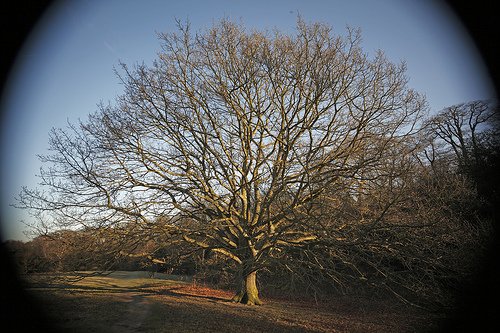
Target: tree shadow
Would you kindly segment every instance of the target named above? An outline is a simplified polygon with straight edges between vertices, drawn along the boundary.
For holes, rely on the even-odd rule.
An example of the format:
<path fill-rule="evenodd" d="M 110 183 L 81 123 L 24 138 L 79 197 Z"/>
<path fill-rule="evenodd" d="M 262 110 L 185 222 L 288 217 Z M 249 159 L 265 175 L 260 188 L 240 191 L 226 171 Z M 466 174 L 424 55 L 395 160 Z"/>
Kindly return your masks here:
<path fill-rule="evenodd" d="M 41 290 L 63 290 L 71 293 L 86 292 L 90 292 L 94 291 L 113 294 L 127 292 L 133 292 L 147 294 L 155 294 L 154 288 L 160 286 L 164 286 L 169 283 L 179 283 L 179 280 L 158 280 L 152 279 L 150 283 L 141 283 L 136 286 L 121 285 L 114 281 L 131 281 L 135 279 L 146 279 L 144 278 L 130 278 L 125 275 L 123 277 L 119 276 L 109 276 L 109 273 L 103 274 L 57 273 L 59 274 L 38 274 L 28 275 L 23 279 L 26 290 L 30 290 L 34 292 Z M 101 280 L 89 280 L 93 278 L 105 278 Z"/>
<path fill-rule="evenodd" d="M 203 295 L 192 294 L 180 291 L 184 288 L 182 287 L 168 287 L 168 289 L 166 288 L 162 288 L 161 291 L 157 292 L 152 291 L 152 294 L 169 296 L 178 298 L 187 297 L 198 299 L 207 300 L 213 302 L 221 303 L 238 304 L 231 301 L 231 299 L 224 298 L 220 297 Z"/>

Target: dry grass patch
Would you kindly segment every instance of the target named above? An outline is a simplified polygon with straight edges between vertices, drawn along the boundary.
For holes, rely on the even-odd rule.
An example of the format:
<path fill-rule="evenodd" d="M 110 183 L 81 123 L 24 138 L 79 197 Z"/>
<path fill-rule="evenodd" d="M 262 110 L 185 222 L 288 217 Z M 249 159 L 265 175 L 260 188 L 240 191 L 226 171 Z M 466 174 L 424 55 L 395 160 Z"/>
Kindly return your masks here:
<path fill-rule="evenodd" d="M 111 332 L 115 331 L 126 332 L 125 328 L 119 326 L 120 323 L 129 321 L 126 317 L 132 317 L 130 305 L 134 300 L 133 296 L 141 292 L 141 288 L 170 285 L 183 286 L 188 282 L 156 279 L 149 278 L 146 272 L 114 272 L 109 274 L 92 276 L 81 279 L 81 277 L 92 272 L 79 272 L 77 273 L 51 274 L 29 274 L 24 277 L 29 291 L 40 306 L 43 314 L 54 327 L 64 332 Z"/>
<path fill-rule="evenodd" d="M 142 273 L 126 272 L 117 272 L 107 276 L 96 276 L 75 282 L 76 274 L 44 275 L 39 274 L 29 276 L 30 289 L 41 303 L 47 316 L 65 332 L 159 332 L 285 332 L 430 332 L 444 317 L 420 311 L 395 302 L 378 302 L 370 300 L 347 297 L 333 297 L 317 302 L 310 298 L 302 296 L 292 299 L 278 295 L 262 295 L 261 299 L 266 303 L 262 306 L 249 306 L 231 303 L 233 292 L 194 285 L 183 281 L 162 280 L 145 278 Z"/>
<path fill-rule="evenodd" d="M 152 308 L 144 325 L 145 331 L 150 332 L 302 332 L 428 332 L 438 324 L 441 317 L 397 304 L 393 304 L 345 297 L 331 297 L 328 303 L 314 301 L 305 297 L 301 299 L 290 300 L 283 298 L 261 297 L 265 302 L 265 306 L 257 307 L 231 303 L 230 300 L 234 293 L 205 287 L 183 286 L 163 286 L 149 289 L 148 299 L 152 302 Z"/>
<path fill-rule="evenodd" d="M 121 320 L 123 313 L 126 309 L 127 305 L 120 296 L 120 294 L 100 291 L 75 291 L 49 289 L 45 290 L 37 290 L 34 294 L 43 311 L 43 315 L 47 318 L 54 327 L 64 332 L 109 332 L 109 328 Z"/>

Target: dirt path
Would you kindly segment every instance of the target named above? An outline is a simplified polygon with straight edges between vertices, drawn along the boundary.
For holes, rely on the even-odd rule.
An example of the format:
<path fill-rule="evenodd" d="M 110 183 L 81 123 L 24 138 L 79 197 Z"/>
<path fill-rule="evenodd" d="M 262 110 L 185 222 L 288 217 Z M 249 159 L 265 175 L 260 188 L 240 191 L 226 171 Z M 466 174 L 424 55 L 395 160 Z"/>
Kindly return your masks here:
<path fill-rule="evenodd" d="M 127 309 L 121 321 L 114 326 L 114 332 L 127 333 L 138 332 L 146 317 L 151 307 L 151 305 L 144 296 L 137 293 L 131 292 L 123 292 L 120 296 L 127 300 L 129 304 Z"/>

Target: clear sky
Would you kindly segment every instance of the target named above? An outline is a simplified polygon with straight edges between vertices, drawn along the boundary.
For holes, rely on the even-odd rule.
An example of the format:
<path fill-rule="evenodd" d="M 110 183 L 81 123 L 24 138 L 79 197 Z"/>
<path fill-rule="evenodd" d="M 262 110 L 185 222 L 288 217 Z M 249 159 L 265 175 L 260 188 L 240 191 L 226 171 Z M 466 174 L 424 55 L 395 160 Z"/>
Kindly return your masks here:
<path fill-rule="evenodd" d="M 432 110 L 437 111 L 454 104 L 480 99 L 494 98 L 494 90 L 482 60 L 468 34 L 452 11 L 439 1 L 424 0 L 207 0 L 76 0 L 59 2 L 52 6 L 27 39 L 12 70 L 7 88 L 2 94 L 1 109 L 5 119 L 1 125 L 0 176 L 1 185 L 0 208 L 3 239 L 26 239 L 22 232 L 26 229 L 20 220 L 31 221 L 27 213 L 11 207 L 22 186 L 36 187 L 37 181 L 36 175 L 42 165 L 35 155 L 47 153 L 49 131 L 53 127 L 66 127 L 67 121 L 74 122 L 96 110 L 96 103 L 112 101 L 123 89 L 113 71 L 120 61 L 129 64 L 140 62 L 151 63 L 160 47 L 155 31 L 166 32 L 175 28 L 175 19 L 190 20 L 194 28 L 202 28 L 221 18 L 226 14 L 235 19 L 241 18 L 248 28 L 276 27 L 284 31 L 293 32 L 297 19 L 297 9 L 305 21 L 322 21 L 330 23 L 337 34 L 344 34 L 346 25 L 362 29 L 364 51 L 371 53 L 379 48 L 385 51 L 389 59 L 395 62 L 402 60 L 407 62 L 410 86 L 425 94 Z"/>

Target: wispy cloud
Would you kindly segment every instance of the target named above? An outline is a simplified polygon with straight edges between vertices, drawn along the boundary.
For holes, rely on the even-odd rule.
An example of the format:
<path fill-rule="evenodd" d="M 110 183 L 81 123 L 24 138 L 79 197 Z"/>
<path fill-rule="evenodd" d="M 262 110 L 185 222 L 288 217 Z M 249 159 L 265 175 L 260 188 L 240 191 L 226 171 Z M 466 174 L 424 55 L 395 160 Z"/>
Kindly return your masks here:
<path fill-rule="evenodd" d="M 117 55 L 117 51 L 115 47 L 111 45 L 106 41 L 103 42 L 105 47 L 109 50 L 116 55 Z"/>

